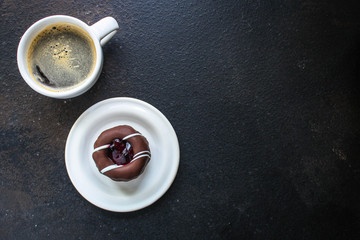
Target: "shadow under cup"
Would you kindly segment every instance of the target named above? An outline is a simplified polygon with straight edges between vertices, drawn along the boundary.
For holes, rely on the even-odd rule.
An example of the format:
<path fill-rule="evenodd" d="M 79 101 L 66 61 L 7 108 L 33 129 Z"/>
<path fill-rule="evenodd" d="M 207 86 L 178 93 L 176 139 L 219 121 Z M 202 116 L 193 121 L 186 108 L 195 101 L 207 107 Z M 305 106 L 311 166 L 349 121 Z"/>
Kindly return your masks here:
<path fill-rule="evenodd" d="M 99 41 L 97 37 L 93 32 L 90 26 L 75 18 L 67 16 L 52 16 L 34 23 L 24 34 L 19 44 L 18 51 L 18 65 L 21 75 L 30 87 L 39 93 L 51 97 L 64 99 L 78 96 L 90 89 L 94 85 L 100 74 L 103 62 L 102 49 Z"/>

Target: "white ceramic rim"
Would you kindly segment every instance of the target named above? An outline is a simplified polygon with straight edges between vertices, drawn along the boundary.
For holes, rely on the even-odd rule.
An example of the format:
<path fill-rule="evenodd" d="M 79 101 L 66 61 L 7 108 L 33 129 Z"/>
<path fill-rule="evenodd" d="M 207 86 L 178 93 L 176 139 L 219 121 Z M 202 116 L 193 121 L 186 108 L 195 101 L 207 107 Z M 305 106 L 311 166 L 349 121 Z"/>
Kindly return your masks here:
<path fill-rule="evenodd" d="M 162 197 L 170 187 L 174 180 L 178 170 L 180 158 L 180 152 L 178 140 L 174 129 L 166 117 L 157 109 L 151 105 L 138 99 L 123 97 L 118 97 L 105 100 L 95 104 L 89 108 L 76 120 L 69 133 L 65 148 L 65 164 L 70 180 L 79 193 L 87 200 L 96 206 L 109 211 L 118 212 L 129 212 L 138 210 L 146 207 L 152 204 Z M 93 143 L 101 132 L 109 127 L 113 127 L 115 123 L 109 118 L 121 118 L 125 115 L 132 120 L 126 120 L 120 119 L 115 121 L 129 121 L 139 126 L 134 126 L 138 131 L 143 131 L 144 135 L 148 139 L 152 153 L 152 157 L 143 174 L 139 176 L 140 187 L 134 191 L 131 195 L 124 194 L 119 187 L 131 188 L 138 179 L 133 180 L 129 182 L 116 182 L 99 173 L 91 157 L 92 149 L 89 149 L 89 156 L 87 156 L 86 149 L 93 146 Z M 123 116 L 108 114 L 108 110 L 115 111 L 120 108 L 125 109 L 118 112 Z M 151 131 L 162 139 L 156 141 L 152 139 Z M 89 143 L 79 143 L 85 136 Z M 101 123 L 98 129 L 92 125 Z M 133 113 L 139 109 L 140 113 Z M 144 121 L 151 121 L 150 125 Z M 158 142 L 161 146 L 156 146 Z M 144 126 L 137 129 L 140 125 Z"/>
<path fill-rule="evenodd" d="M 22 76 L 25 81 L 32 89 L 41 94 L 46 96 L 55 98 L 64 99 L 75 97 L 85 92 L 91 88 L 95 83 L 100 75 L 103 63 L 103 54 L 101 45 L 99 40 L 89 25 L 78 19 L 70 16 L 62 15 L 54 15 L 42 19 L 36 22 L 30 27 L 26 31 L 22 37 L 19 43 L 17 53 L 17 61 L 19 70 Z M 79 27 L 88 33 L 92 39 L 95 47 L 96 57 L 96 62 L 92 73 L 84 82 L 77 86 L 68 90 L 62 91 L 57 92 L 48 90 L 38 84 L 31 76 L 27 67 L 27 52 L 32 41 L 41 31 L 49 25 L 59 22 L 63 22 L 68 23 L 75 25 Z"/>

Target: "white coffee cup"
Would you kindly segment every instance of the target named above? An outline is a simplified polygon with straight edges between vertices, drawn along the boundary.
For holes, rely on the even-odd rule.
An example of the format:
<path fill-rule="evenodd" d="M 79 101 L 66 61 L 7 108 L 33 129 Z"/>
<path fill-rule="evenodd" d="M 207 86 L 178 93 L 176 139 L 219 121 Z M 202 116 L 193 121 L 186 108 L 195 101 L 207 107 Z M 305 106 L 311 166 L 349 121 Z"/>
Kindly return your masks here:
<path fill-rule="evenodd" d="M 105 17 L 94 24 L 90 26 L 78 19 L 70 16 L 60 15 L 54 15 L 42 19 L 36 22 L 25 32 L 20 41 L 17 52 L 17 61 L 19 70 L 23 78 L 30 87 L 37 92 L 46 96 L 61 99 L 65 99 L 79 96 L 91 88 L 95 83 L 99 77 L 102 70 L 103 62 L 103 53 L 102 48 L 116 33 L 119 28 L 117 21 L 111 17 Z M 27 60 L 28 51 L 34 38 L 43 30 L 48 26 L 57 23 L 68 23 L 77 26 L 89 34 L 94 44 L 96 57 L 94 69 L 90 75 L 80 84 L 67 90 L 57 91 L 53 91 L 41 86 L 32 76 L 28 67 Z"/>

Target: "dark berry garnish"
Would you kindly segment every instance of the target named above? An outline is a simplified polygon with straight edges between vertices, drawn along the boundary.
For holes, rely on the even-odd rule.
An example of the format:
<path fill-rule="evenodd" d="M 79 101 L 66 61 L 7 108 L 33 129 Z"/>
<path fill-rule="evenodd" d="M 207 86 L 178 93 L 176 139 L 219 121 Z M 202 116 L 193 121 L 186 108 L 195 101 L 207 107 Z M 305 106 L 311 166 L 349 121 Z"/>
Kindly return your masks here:
<path fill-rule="evenodd" d="M 134 152 L 133 154 L 133 149 L 131 145 L 128 141 L 124 141 L 120 139 L 114 139 L 111 143 L 110 148 L 109 146 L 107 155 L 115 164 L 120 165 L 125 165 L 129 163 L 133 158 Z"/>

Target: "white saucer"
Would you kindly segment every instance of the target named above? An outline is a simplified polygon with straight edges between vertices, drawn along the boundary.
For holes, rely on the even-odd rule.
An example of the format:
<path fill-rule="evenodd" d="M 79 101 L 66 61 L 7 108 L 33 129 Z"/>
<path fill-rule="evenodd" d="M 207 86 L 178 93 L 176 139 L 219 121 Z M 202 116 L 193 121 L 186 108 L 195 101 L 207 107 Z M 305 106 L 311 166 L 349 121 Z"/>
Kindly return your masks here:
<path fill-rule="evenodd" d="M 86 199 L 93 204 L 106 210 L 117 212 L 128 212 L 137 210 L 148 206 L 160 198 L 169 188 L 176 176 L 179 164 L 180 154 L 178 140 L 175 132 L 170 123 L 162 113 L 151 105 L 142 101 L 131 98 L 112 98 L 100 102 L 87 109 L 77 120 L 74 124 L 68 136 L 65 149 L 65 162 L 68 174 L 73 184 L 79 193 Z M 151 152 L 151 159 L 144 172 L 138 178 L 128 182 L 116 182 L 98 172 L 98 170 L 91 156 L 93 145 L 95 141 L 102 131 L 115 126 L 124 124 L 129 125 L 143 134 L 148 140 Z"/>

